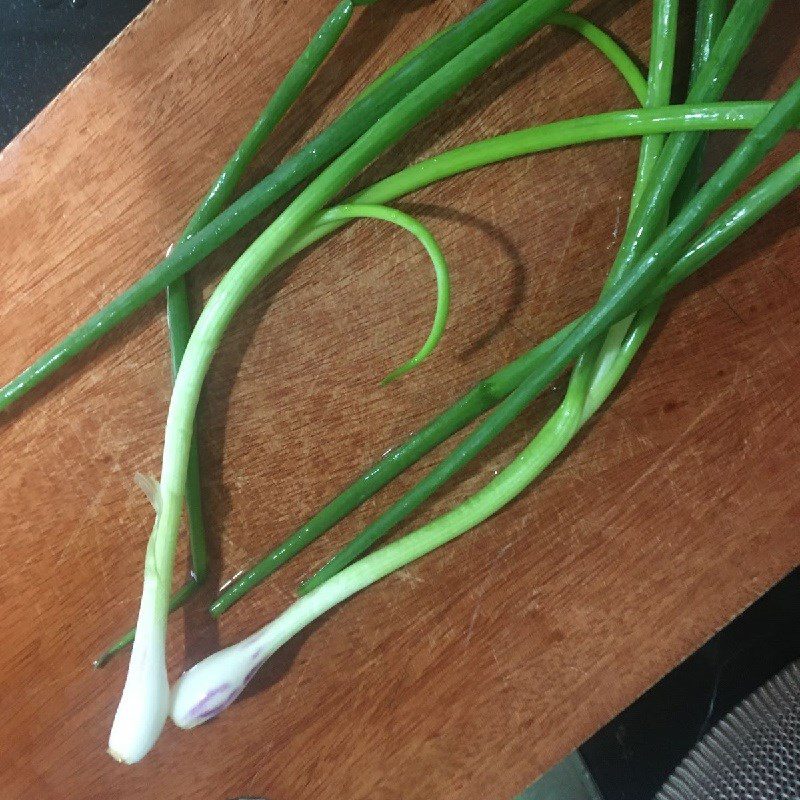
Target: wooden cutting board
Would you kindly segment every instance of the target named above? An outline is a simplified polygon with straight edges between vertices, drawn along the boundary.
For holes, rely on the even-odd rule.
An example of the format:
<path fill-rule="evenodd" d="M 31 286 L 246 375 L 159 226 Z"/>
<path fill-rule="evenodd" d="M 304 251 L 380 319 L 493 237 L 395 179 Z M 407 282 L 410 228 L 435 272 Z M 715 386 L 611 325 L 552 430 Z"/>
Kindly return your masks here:
<path fill-rule="evenodd" d="M 105 755 L 106 738 L 124 678 L 125 657 L 96 672 L 91 658 L 134 619 L 151 510 L 132 480 L 135 471 L 157 474 L 170 382 L 163 302 L 154 302 L 0 420 L 0 603 L 5 633 L 0 655 L 0 782 L 3 798 L 235 798 L 509 798 L 644 691 L 797 564 L 800 317 L 798 199 L 796 194 L 669 300 L 649 343 L 616 396 L 541 481 L 487 524 L 344 604 L 275 656 L 249 695 L 215 722 L 187 734 L 169 726 L 151 756 L 139 766 L 124 768 Z M 171 623 L 169 664 L 173 676 L 216 647 L 248 633 L 287 606 L 294 586 L 441 456 L 429 457 L 214 624 L 204 610 L 218 586 L 288 533 L 373 459 L 486 375 L 590 305 L 612 259 L 625 217 L 638 146 L 630 140 L 544 154 L 466 175 L 418 193 L 401 204 L 426 220 L 448 253 L 454 280 L 451 325 L 438 351 L 421 369 L 386 389 L 377 381 L 415 349 L 429 324 L 434 296 L 429 264 L 405 233 L 361 222 L 297 261 L 290 272 L 260 288 L 239 314 L 213 365 L 200 411 L 205 501 L 216 571 L 207 592 Z M 0 332 L 3 382 L 147 270 L 167 249 L 215 174 L 331 4 L 251 0 L 157 0 L 0 155 Z M 601 56 L 571 33 L 548 29 L 423 124 L 370 171 L 375 177 L 451 145 L 526 125 L 634 104 L 628 89 Z M 250 175 L 251 183 L 336 114 L 365 82 L 409 47 L 476 5 L 470 0 L 387 2 L 361 15 Z M 730 95 L 774 98 L 800 69 L 800 8 L 794 0 L 777 0 Z M 480 486 L 515 454 L 559 399 L 553 390 L 484 457 L 412 522 L 430 518 Z M 585 11 L 643 58 L 647 51 L 650 3 L 634 0 L 593 0 Z M 253 225 L 191 276 L 198 304 L 257 229 Z M 734 139 L 716 137 L 716 161 Z M 771 164 L 797 149 L 792 137 Z"/>

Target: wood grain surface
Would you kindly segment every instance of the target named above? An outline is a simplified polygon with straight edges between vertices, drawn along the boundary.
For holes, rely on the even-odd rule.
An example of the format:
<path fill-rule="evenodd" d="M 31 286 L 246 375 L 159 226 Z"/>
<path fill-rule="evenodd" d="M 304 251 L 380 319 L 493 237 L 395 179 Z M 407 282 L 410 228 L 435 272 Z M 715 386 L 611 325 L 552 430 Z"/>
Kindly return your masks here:
<path fill-rule="evenodd" d="M 136 471 L 158 474 L 170 379 L 163 302 L 155 302 L 0 420 L 0 605 L 4 628 L 0 659 L 0 797 L 71 798 L 362 798 L 509 798 L 633 700 L 797 564 L 800 306 L 799 205 L 796 194 L 669 301 L 646 348 L 613 400 L 537 485 L 485 525 L 349 601 L 279 653 L 240 702 L 213 723 L 186 734 L 169 725 L 151 756 L 137 767 L 123 768 L 104 754 L 107 735 L 125 674 L 125 657 L 96 672 L 90 659 L 134 619 L 151 510 L 132 480 Z M 170 623 L 169 667 L 172 677 L 217 646 L 239 638 L 286 606 L 295 585 L 441 456 L 429 457 L 214 624 L 204 611 L 218 586 L 279 540 L 372 460 L 484 376 L 589 306 L 612 259 L 625 217 L 638 146 L 629 140 L 540 155 L 463 176 L 418 193 L 400 205 L 424 217 L 446 250 L 454 274 L 452 319 L 439 350 L 420 370 L 384 390 L 377 380 L 417 347 L 433 313 L 434 291 L 429 266 L 413 239 L 375 223 L 358 223 L 311 252 L 254 294 L 236 320 L 213 365 L 201 407 L 205 505 L 216 570 L 207 592 Z M 254 0 L 157 0 L 0 155 L 0 339 L 3 382 L 139 276 L 166 251 L 218 169 L 325 14 L 329 4 Z M 524 125 L 633 105 L 631 93 L 602 57 L 568 31 L 546 30 L 479 80 L 370 169 L 372 178 L 449 146 Z M 410 46 L 475 6 L 473 0 L 382 3 L 356 21 L 251 174 L 252 183 L 301 140 L 325 125 L 369 78 Z M 774 97 L 798 74 L 800 7 L 795 0 L 777 0 L 729 96 Z M 414 522 L 447 509 L 509 461 L 558 401 L 554 388 L 462 479 L 450 485 Z M 593 0 L 584 10 L 643 58 L 647 51 L 650 3 L 640 0 Z M 198 304 L 258 227 L 252 226 L 192 274 Z M 728 150 L 734 137 L 717 137 L 712 161 Z M 771 163 L 797 149 L 790 136 Z"/>

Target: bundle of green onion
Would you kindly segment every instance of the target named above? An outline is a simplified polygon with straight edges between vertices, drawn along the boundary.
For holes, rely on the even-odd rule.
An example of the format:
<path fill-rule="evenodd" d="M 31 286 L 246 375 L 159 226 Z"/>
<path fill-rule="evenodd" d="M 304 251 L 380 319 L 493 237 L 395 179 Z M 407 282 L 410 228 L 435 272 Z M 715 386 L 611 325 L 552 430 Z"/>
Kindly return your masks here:
<path fill-rule="evenodd" d="M 252 158 L 334 47 L 357 6 L 372 3 L 342 0 L 295 64 L 190 221 L 180 241 L 158 266 L 0 391 L 1 410 L 166 288 L 175 384 L 167 416 L 161 480 L 150 487 L 156 517 L 145 558 L 143 589 L 137 627 L 99 657 L 98 665 L 133 641 L 128 675 L 109 739 L 110 753 L 127 764 L 140 760 L 155 743 L 169 714 L 180 727 L 192 727 L 212 717 L 233 702 L 264 661 L 294 634 L 339 602 L 481 523 L 525 489 L 567 445 L 611 394 L 649 331 L 665 292 L 709 261 L 800 184 L 800 154 L 789 160 L 708 223 L 787 131 L 800 123 L 800 80 L 777 103 L 719 101 L 770 4 L 770 0 L 736 0 L 728 12 L 727 0 L 698 0 L 690 84 L 684 105 L 672 105 L 678 0 L 654 0 L 650 61 L 646 80 L 620 46 L 588 21 L 564 11 L 570 0 L 487 0 L 471 14 L 413 50 L 371 84 L 331 126 L 230 206 L 236 186 Z M 448 313 L 449 279 L 443 253 L 421 223 L 386 204 L 433 182 L 506 159 L 585 142 L 641 135 L 640 158 L 625 235 L 597 303 L 580 317 L 473 388 L 420 431 L 388 453 L 293 534 L 227 587 L 210 609 L 216 616 L 425 454 L 487 411 L 485 420 L 420 481 L 299 588 L 301 597 L 276 619 L 240 643 L 209 656 L 169 687 L 165 658 L 167 616 L 207 578 L 207 560 L 200 505 L 198 453 L 192 436 L 200 391 L 216 348 L 239 307 L 262 279 L 295 254 L 354 219 L 367 217 L 399 225 L 418 238 L 433 262 L 439 290 L 431 332 L 419 352 L 385 378 L 391 380 L 415 367 L 433 351 L 443 332 Z M 366 166 L 475 77 L 546 23 L 572 28 L 604 53 L 627 81 L 641 107 L 538 126 L 459 147 L 395 173 L 335 206 L 328 206 Z M 492 442 L 555 378 L 572 368 L 563 403 L 516 458 L 474 495 L 430 523 L 364 556 L 366 552 Z M 183 274 L 264 209 L 305 181 L 303 190 L 228 270 L 195 323 L 190 320 Z M 730 157 L 701 187 L 698 181 L 706 132 L 729 129 L 751 129 Z M 178 527 L 184 502 L 188 512 L 193 578 L 170 599 Z"/>

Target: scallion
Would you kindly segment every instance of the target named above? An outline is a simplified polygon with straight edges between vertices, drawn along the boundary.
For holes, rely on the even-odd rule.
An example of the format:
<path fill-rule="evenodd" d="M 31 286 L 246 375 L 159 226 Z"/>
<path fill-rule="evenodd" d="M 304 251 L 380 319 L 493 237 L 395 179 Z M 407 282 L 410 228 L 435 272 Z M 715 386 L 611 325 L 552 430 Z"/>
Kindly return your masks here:
<path fill-rule="evenodd" d="M 274 621 L 241 642 L 209 656 L 187 672 L 173 685 L 170 713 L 177 725 L 188 728 L 206 721 L 229 705 L 268 657 L 298 631 L 349 596 L 446 543 L 493 514 L 526 487 L 541 468 L 540 458 L 546 451 L 538 437 L 480 491 L 443 516 L 350 565 L 296 601 Z M 800 84 L 799 80 L 680 212 L 660 236 L 588 313 L 573 325 L 545 368 L 528 376 L 483 425 L 484 430 L 508 412 L 509 407 L 520 408 L 604 330 L 627 315 L 659 285 L 659 277 L 668 274 L 680 248 L 686 252 L 682 259 L 695 258 L 694 268 L 714 252 L 697 247 L 700 241 L 716 240 L 749 208 L 748 218 L 753 222 L 800 183 L 800 155 L 794 157 L 718 218 L 693 244 L 688 241 L 721 195 L 725 195 L 757 159 L 761 159 L 787 129 L 800 119 Z M 545 427 L 540 434 L 561 436 L 558 431 Z"/>
<path fill-rule="evenodd" d="M 143 591 L 128 676 L 111 733 L 126 730 L 126 738 L 120 743 L 135 742 L 129 753 L 117 746 L 109 747 L 122 761 L 138 760 L 155 741 L 163 721 L 163 673 L 152 670 L 141 654 L 159 651 L 151 658 L 165 661 L 163 635 L 166 627 L 171 579 L 194 416 L 202 383 L 216 348 L 230 320 L 250 292 L 277 264 L 276 258 L 292 237 L 369 163 L 447 99 L 540 27 L 549 15 L 567 5 L 568 0 L 528 0 L 450 60 L 395 105 L 304 189 L 234 264 L 215 289 L 197 321 L 178 371 L 167 417 L 160 487 L 160 506 L 148 544 Z M 445 40 L 442 36 L 430 50 Z"/>

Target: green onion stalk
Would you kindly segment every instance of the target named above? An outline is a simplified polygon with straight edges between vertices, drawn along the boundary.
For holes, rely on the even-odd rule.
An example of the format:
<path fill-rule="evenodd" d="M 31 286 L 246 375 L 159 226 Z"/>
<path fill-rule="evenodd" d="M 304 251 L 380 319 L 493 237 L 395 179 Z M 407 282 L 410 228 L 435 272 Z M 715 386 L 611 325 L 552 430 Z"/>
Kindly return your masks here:
<path fill-rule="evenodd" d="M 650 179 L 632 211 L 630 220 L 617 257 L 603 291 L 610 290 L 651 240 L 655 225 L 666 219 L 672 195 L 702 135 L 696 132 L 675 132 L 668 137 L 654 165 L 654 179 Z M 397 524 L 406 518 L 500 433 L 502 428 L 497 426 L 492 433 L 481 427 L 338 553 L 300 588 L 302 593 L 319 584 L 363 553 Z M 717 101 L 730 79 L 769 5 L 769 0 L 736 0 L 706 64 L 700 69 L 687 98 L 689 103 Z"/>
<path fill-rule="evenodd" d="M 164 451 L 156 517 L 146 552 L 142 597 L 128 674 L 109 738 L 109 752 L 126 764 L 140 760 L 156 742 L 168 713 L 165 702 L 168 686 L 165 663 L 165 641 L 171 579 L 186 476 L 186 470 L 194 418 L 202 383 L 215 351 L 230 320 L 255 286 L 278 265 L 277 257 L 295 235 L 367 165 L 409 131 L 418 122 L 545 23 L 547 17 L 567 5 L 568 0 L 527 0 L 461 51 L 400 100 L 315 178 L 255 241 L 223 277 L 197 320 L 178 370 L 166 422 Z M 445 33 L 429 50 L 437 48 L 446 38 Z"/>
<path fill-rule="evenodd" d="M 800 122 L 800 84 L 798 80 L 701 189 L 688 200 L 669 225 L 600 298 L 595 306 L 573 323 L 542 366 L 529 374 L 469 439 L 506 424 L 605 331 L 643 305 L 655 301 L 665 289 L 696 270 L 800 185 L 800 153 L 792 158 L 725 211 L 702 233 L 698 233 L 714 210 L 756 166 L 789 128 Z M 213 654 L 185 673 L 172 687 L 170 716 L 181 727 L 193 727 L 215 716 L 232 702 L 268 657 L 293 635 L 334 606 L 383 577 L 447 543 L 492 515 L 525 489 L 543 467 L 543 459 L 549 455 L 538 436 L 484 488 L 446 514 L 353 563 L 300 598 L 268 625 L 240 642 Z M 556 426 L 561 418 L 555 414 L 542 430 L 556 437 L 562 435 Z"/>
<path fill-rule="evenodd" d="M 345 206 L 387 203 L 453 175 L 509 159 L 583 143 L 679 131 L 751 130 L 766 114 L 773 104 L 764 100 L 696 105 L 677 105 L 654 110 L 630 109 L 552 123 L 498 136 L 449 151 L 405 169 L 344 201 Z M 539 349 L 526 354 L 479 383 L 468 393 L 421 431 L 388 453 L 287 540 L 229 585 L 211 607 L 212 614 L 217 617 L 266 577 L 429 451 L 492 407 L 515 388 L 528 368 L 528 361 Z M 281 263 L 342 227 L 346 222 L 334 219 L 335 207 L 323 212 L 282 252 Z M 99 666 L 134 639 L 132 629 L 94 661 Z M 443 302 L 441 276 L 437 306 Z"/>

